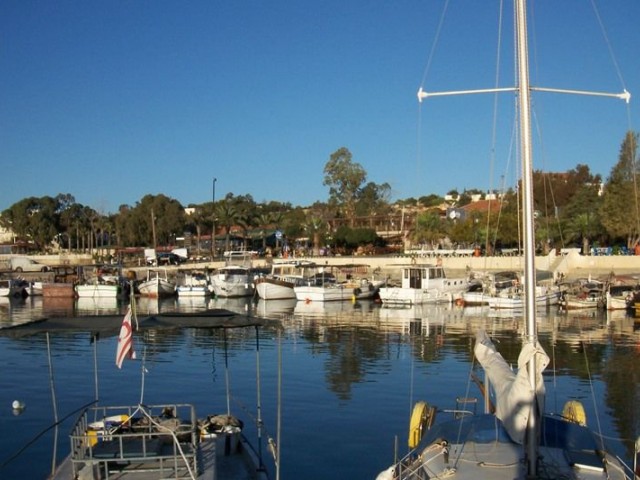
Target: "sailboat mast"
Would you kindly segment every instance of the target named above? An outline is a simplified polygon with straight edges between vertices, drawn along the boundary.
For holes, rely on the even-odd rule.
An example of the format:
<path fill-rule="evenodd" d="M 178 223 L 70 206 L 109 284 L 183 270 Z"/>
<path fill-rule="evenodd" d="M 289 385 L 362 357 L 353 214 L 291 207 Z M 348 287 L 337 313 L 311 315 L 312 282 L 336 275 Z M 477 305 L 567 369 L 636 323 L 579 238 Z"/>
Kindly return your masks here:
<path fill-rule="evenodd" d="M 536 291 L 535 264 L 535 239 L 532 176 L 533 178 L 531 135 L 529 68 L 527 36 L 526 0 L 516 0 L 516 10 L 518 74 L 519 115 L 520 119 L 520 143 L 522 160 L 522 190 L 524 237 L 524 273 L 526 337 L 525 342 L 537 345 L 535 295 Z M 529 478 L 536 478 L 536 473 L 538 418 L 535 413 L 537 408 L 533 406 L 529 421 L 527 436 L 527 469 Z M 533 355 L 528 367 L 529 379 L 532 390 L 536 392 L 536 374 L 535 355 Z"/>

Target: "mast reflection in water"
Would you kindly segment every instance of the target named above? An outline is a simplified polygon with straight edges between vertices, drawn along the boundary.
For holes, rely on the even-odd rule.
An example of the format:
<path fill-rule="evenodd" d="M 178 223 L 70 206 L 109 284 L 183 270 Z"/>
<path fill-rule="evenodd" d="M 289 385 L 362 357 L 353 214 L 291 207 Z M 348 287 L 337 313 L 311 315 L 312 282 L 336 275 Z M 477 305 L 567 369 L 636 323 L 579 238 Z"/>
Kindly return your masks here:
<path fill-rule="evenodd" d="M 139 300 L 138 309 L 140 316 L 172 311 L 200 311 L 210 308 L 222 308 L 270 319 L 259 332 L 261 404 L 265 438 L 277 438 L 278 347 L 282 355 L 281 479 L 373 478 L 394 459 L 393 437 L 398 436 L 399 454 L 405 454 L 411 408 L 420 399 L 443 408 L 454 407 L 456 397 L 477 397 L 481 408 L 481 393 L 467 378 L 472 370 L 482 378 L 482 372 L 473 360 L 474 334 L 482 327 L 499 343 L 502 355 L 515 365 L 524 327 L 520 316 L 476 307 L 423 306 L 393 310 L 371 302 L 314 304 L 292 301 L 255 302 L 251 299 L 202 300 L 196 299 Z M 121 371 L 115 367 L 116 335 L 102 336 L 94 343 L 89 332 L 68 332 L 49 335 L 49 357 L 45 333 L 26 336 L 0 335 L 0 361 L 4 367 L 0 380 L 0 427 L 5 434 L 0 437 L 0 478 L 46 478 L 51 470 L 55 445 L 59 460 L 68 454 L 69 444 L 67 438 L 75 410 L 95 399 L 94 353 L 97 360 L 98 397 L 100 405 L 138 403 L 159 404 L 179 401 L 194 404 L 200 417 L 226 411 L 223 333 L 209 329 L 175 329 L 139 332 L 134 335 L 138 357 L 145 357 L 144 390 L 141 394 L 141 361 L 126 361 Z M 598 421 L 605 436 L 625 438 L 627 444 L 615 446 L 618 454 L 631 461 L 632 445 L 639 429 L 637 418 L 640 332 L 636 332 L 633 319 L 622 314 L 559 314 L 548 312 L 539 316 L 539 338 L 555 364 L 547 370 L 547 410 L 559 412 L 567 398 L 581 399 L 593 427 Z M 256 330 L 249 328 L 227 332 L 230 373 L 231 408 L 249 423 L 256 418 Z M 87 317 L 87 321 L 100 321 L 95 315 L 123 315 L 126 305 L 70 301 L 51 303 L 38 297 L 0 302 L 0 325 L 5 326 L 46 317 Z M 55 444 L 54 413 L 53 397 L 58 417 L 62 420 Z M 24 403 L 26 408 L 15 415 L 12 406 L 14 399 Z M 255 436 L 255 426 L 248 425 L 248 437 Z"/>

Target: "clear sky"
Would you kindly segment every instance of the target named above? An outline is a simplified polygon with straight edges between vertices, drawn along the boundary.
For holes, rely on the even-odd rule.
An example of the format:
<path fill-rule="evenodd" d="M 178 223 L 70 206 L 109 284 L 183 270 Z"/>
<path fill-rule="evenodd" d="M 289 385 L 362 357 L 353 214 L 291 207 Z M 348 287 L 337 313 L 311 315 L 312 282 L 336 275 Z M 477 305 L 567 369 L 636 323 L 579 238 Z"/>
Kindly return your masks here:
<path fill-rule="evenodd" d="M 419 108 L 415 93 L 422 83 L 427 90 L 492 87 L 495 82 L 498 1 L 451 0 L 438 42 L 434 43 L 444 0 L 318 0 L 193 0 L 189 1 L 147 0 L 6 0 L 0 3 L 0 211 L 26 197 L 70 193 L 80 202 L 104 213 L 116 211 L 120 204 L 133 205 L 147 194 L 164 194 L 186 205 L 211 201 L 214 176 L 217 196 L 250 194 L 258 202 L 274 200 L 300 205 L 327 200 L 328 190 L 322 185 L 323 168 L 331 153 L 344 145 L 368 173 L 368 181 L 391 184 L 394 199 L 472 188 L 496 188 L 504 177 L 507 186 L 513 185 L 508 158 L 512 96 L 501 96 L 493 161 L 493 95 L 429 100 Z M 636 0 L 596 1 L 608 36 L 604 37 L 588 0 L 540 0 L 531 2 L 532 83 L 541 86 L 618 91 L 625 87 L 633 94 L 628 109 L 622 101 L 544 94 L 535 99 L 536 131 L 542 134 L 535 168 L 562 172 L 584 162 L 606 179 L 616 159 L 626 129 L 637 131 L 640 108 L 640 2 Z M 508 11 L 503 36 L 501 85 L 512 85 L 511 15 Z"/>

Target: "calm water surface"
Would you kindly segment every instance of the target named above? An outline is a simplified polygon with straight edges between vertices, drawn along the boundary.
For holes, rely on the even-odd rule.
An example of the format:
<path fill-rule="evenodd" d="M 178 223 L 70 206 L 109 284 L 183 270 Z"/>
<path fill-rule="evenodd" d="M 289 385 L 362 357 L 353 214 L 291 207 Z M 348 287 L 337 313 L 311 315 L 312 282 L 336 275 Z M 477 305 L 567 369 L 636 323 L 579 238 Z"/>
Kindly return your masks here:
<path fill-rule="evenodd" d="M 78 409 L 98 397 L 101 404 L 159 404 L 175 402 L 194 403 L 200 416 L 227 411 L 226 383 L 228 372 L 231 410 L 251 426 L 249 435 L 256 444 L 257 394 L 256 367 L 259 362 L 261 412 L 265 426 L 262 438 L 263 452 L 267 437 L 277 438 L 278 366 L 281 357 L 281 479 L 372 479 L 393 460 L 396 436 L 401 454 L 406 451 L 408 421 L 414 402 L 423 399 L 442 408 L 454 407 L 456 397 L 481 396 L 468 380 L 471 369 L 482 375 L 472 356 L 475 331 L 484 327 L 498 342 L 502 356 L 516 363 L 524 323 L 517 315 L 491 312 L 485 309 L 435 306 L 391 310 L 374 303 L 329 303 L 325 305 L 301 302 L 236 300 L 171 300 L 159 302 L 141 299 L 137 305 L 140 316 L 166 311 L 196 311 L 211 308 L 223 308 L 273 320 L 257 332 L 252 328 L 224 332 L 210 329 L 173 329 L 142 332 L 134 335 L 138 361 L 126 361 L 121 371 L 114 366 L 117 337 L 104 335 L 95 342 L 87 331 L 23 336 L 0 335 L 0 361 L 4 367 L 0 381 L 0 478 L 47 478 L 55 456 L 62 459 L 68 452 L 67 434 Z M 612 438 L 623 438 L 627 443 L 614 442 L 617 452 L 629 459 L 629 449 L 640 429 L 637 412 L 640 371 L 639 352 L 640 333 L 635 331 L 633 319 L 621 314 L 614 315 L 545 313 L 538 318 L 541 341 L 553 361 L 546 373 L 548 388 L 547 411 L 560 411 L 567 398 L 578 398 L 584 403 L 590 424 Z M 115 302 L 50 301 L 37 297 L 0 303 L 0 327 L 44 317 L 86 317 L 86 322 L 99 321 L 98 315 L 122 316 L 125 307 Z M 11 406 L 15 399 L 25 402 L 26 410 L 15 416 Z M 56 417 L 63 420 L 58 430 L 50 427 Z"/>

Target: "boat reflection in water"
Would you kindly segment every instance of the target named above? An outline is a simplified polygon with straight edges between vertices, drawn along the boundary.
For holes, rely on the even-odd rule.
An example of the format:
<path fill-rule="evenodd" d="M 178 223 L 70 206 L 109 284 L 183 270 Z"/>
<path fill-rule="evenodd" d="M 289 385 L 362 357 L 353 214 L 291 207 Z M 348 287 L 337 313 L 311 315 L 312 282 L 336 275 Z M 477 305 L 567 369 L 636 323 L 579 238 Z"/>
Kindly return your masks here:
<path fill-rule="evenodd" d="M 81 297 L 76 299 L 76 313 L 80 315 L 98 315 L 111 314 L 115 315 L 120 313 L 120 304 L 117 298 L 99 297 L 91 298 L 93 297 Z"/>
<path fill-rule="evenodd" d="M 208 296 L 181 296 L 179 295 L 176 300 L 176 307 L 179 311 L 184 312 L 197 312 L 206 310 L 210 308 L 211 298 Z"/>
<path fill-rule="evenodd" d="M 295 315 L 303 315 L 320 316 L 357 313 L 360 314 L 366 313 L 379 308 L 380 305 L 371 300 L 363 300 L 354 302 L 350 300 L 346 301 L 327 302 L 298 300 L 295 305 L 294 312 Z"/>
<path fill-rule="evenodd" d="M 152 315 L 167 312 L 171 312 L 176 311 L 177 301 L 176 297 L 151 297 L 141 296 L 136 298 L 136 308 L 138 316 L 143 315 Z"/>
<path fill-rule="evenodd" d="M 474 365 L 471 347 L 476 330 L 483 328 L 499 341 L 508 361 L 515 364 L 524 331 L 522 314 L 440 305 L 425 305 L 414 308 L 386 308 L 374 302 L 328 302 L 323 305 L 270 301 L 262 302 L 250 299 L 210 299 L 206 309 L 225 308 L 241 314 L 272 319 L 259 332 L 260 339 L 264 422 L 268 434 L 275 435 L 278 348 L 282 348 L 283 431 L 287 436 L 282 449 L 284 468 L 282 479 L 372 478 L 394 459 L 394 437 L 406 439 L 413 398 L 426 398 L 444 408 L 454 408 L 456 397 L 483 397 L 472 384 L 467 392 L 467 380 Z M 630 440 L 616 450 L 625 458 L 630 458 L 635 437 L 634 408 L 640 396 L 636 378 L 640 378 L 640 364 L 636 347 L 640 339 L 634 320 L 620 312 L 597 312 L 593 315 L 563 314 L 550 310 L 538 314 L 539 335 L 547 351 L 553 351 L 560 383 L 549 378 L 548 389 L 563 398 L 570 394 L 595 400 L 584 404 L 593 425 L 597 415 L 606 435 Z M 214 414 L 226 411 L 226 399 L 216 393 L 224 382 L 225 342 L 223 334 L 202 328 L 153 328 L 134 333 L 134 344 L 140 360 L 146 350 L 145 402 L 160 404 L 167 401 L 173 390 L 188 391 L 199 411 Z M 22 414 L 14 417 L 10 408 L 0 409 L 0 426 L 13 433 L 0 439 L 0 465 L 52 423 L 51 410 L 52 399 L 47 369 L 47 342 L 40 328 L 37 333 L 25 338 L 0 333 L 0 361 L 11 366 L 11 375 L 3 375 L 0 404 L 10 406 L 15 399 L 28 405 Z M 67 415 L 81 404 L 92 399 L 93 382 L 91 375 L 95 346 L 100 363 L 112 366 L 100 370 L 100 402 L 127 404 L 140 398 L 140 363 L 127 363 L 120 371 L 114 364 L 117 335 L 104 334 L 92 344 L 85 332 L 51 332 L 56 394 L 60 415 Z M 250 406 L 255 404 L 256 379 L 247 371 L 254 371 L 256 332 L 251 330 L 228 332 L 227 345 L 231 361 L 232 399 Z M 0 478 L 46 478 L 51 461 L 52 432 L 0 470 Z M 147 316 L 142 310 L 185 313 L 203 308 L 203 304 L 168 299 L 159 302 L 139 299 L 139 318 Z M 43 318 L 43 298 L 10 303 L 12 319 Z M 349 431 L 349 438 L 337 451 L 330 441 L 335 431 Z M 334 459 L 321 469 L 308 469 L 310 455 Z M 67 436 L 70 430 L 69 421 L 60 427 L 59 450 L 68 450 Z M 8 308 L 1 304 L 0 315 L 7 315 Z M 585 360 L 591 368 L 587 379 L 584 366 Z M 314 414 L 309 416 L 309 405 L 313 405 Z M 79 392 L 78 384 L 89 385 Z M 122 314 L 113 321 L 122 323 Z"/>
<path fill-rule="evenodd" d="M 289 315 L 293 313 L 297 303 L 296 298 L 291 298 L 287 299 L 277 299 L 269 300 L 259 299 L 256 305 L 255 311 L 257 316 L 267 318 L 280 318 L 284 315 Z"/>

